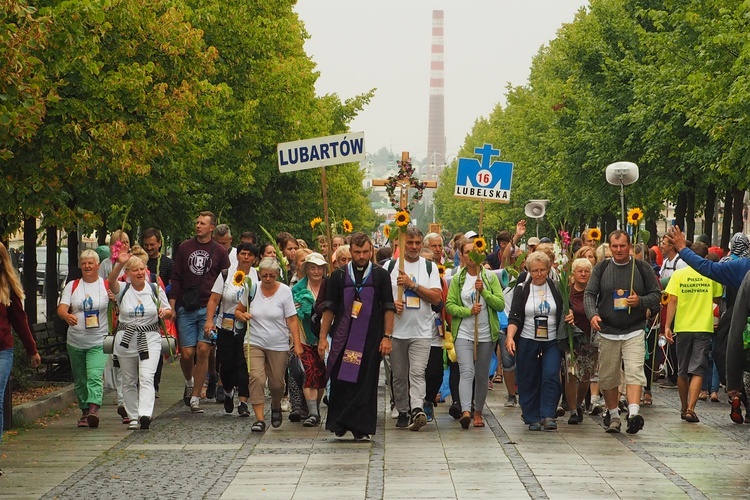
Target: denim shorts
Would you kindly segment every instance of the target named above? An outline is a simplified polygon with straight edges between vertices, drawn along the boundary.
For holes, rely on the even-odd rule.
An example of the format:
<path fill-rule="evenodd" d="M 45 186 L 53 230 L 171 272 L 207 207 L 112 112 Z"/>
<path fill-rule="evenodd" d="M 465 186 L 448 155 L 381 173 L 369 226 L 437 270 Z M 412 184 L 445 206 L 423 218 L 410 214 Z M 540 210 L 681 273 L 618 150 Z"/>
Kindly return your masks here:
<path fill-rule="evenodd" d="M 211 343 L 211 340 L 204 337 L 203 330 L 205 325 L 207 308 L 203 307 L 194 311 L 187 311 L 181 306 L 177 308 L 177 319 L 178 339 L 180 348 L 194 347 L 200 342 Z"/>

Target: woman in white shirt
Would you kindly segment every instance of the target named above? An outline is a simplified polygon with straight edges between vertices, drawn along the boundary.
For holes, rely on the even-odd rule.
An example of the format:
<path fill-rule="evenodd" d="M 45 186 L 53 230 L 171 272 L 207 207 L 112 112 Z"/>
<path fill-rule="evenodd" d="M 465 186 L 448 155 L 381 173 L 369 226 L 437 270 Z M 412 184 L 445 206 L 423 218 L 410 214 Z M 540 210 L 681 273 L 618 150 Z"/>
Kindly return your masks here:
<path fill-rule="evenodd" d="M 79 258 L 79 265 L 83 277 L 72 281 L 65 286 L 57 311 L 58 316 L 68 324 L 67 349 L 70 360 L 76 396 L 82 415 L 78 422 L 78 427 L 88 427 L 97 428 L 99 424 L 99 410 L 102 401 L 103 387 L 103 375 L 107 359 L 102 347 L 103 341 L 108 332 L 108 323 L 107 308 L 109 303 L 107 282 L 98 275 L 100 265 L 99 256 L 93 249 L 83 250 Z"/>
<path fill-rule="evenodd" d="M 128 429 L 137 430 L 139 422 L 142 430 L 150 428 L 155 399 L 154 377 L 161 354 L 160 319 L 173 319 L 173 313 L 165 293 L 158 285 L 147 282 L 148 271 L 144 262 L 139 258 L 123 251 L 108 278 L 110 288 L 115 297 L 120 309 L 118 328 L 115 340 L 114 351 L 119 363 L 125 409 L 130 420 Z M 117 278 L 123 268 L 129 283 L 118 282 Z"/>
<path fill-rule="evenodd" d="M 566 337 L 563 316 L 562 297 L 555 282 L 549 278 L 551 263 L 549 257 L 543 252 L 537 251 L 530 253 L 526 260 L 526 267 L 529 278 L 515 287 L 510 311 L 506 342 L 506 347 L 509 353 L 516 356 L 518 393 L 524 419 L 530 430 L 557 430 L 557 425 L 555 418 L 562 389 L 560 377 L 562 354 L 558 346 L 558 340 Z"/>
<path fill-rule="evenodd" d="M 247 342 L 249 343 L 250 400 L 256 419 L 251 428 L 252 432 L 264 432 L 266 428 L 264 417 L 264 387 L 267 381 L 271 396 L 271 424 L 275 429 L 282 424 L 281 401 L 284 391 L 284 378 L 288 363 L 289 335 L 293 339 L 295 352 L 299 357 L 302 353 L 302 346 L 300 341 L 296 310 L 291 290 L 288 286 L 277 281 L 280 270 L 279 264 L 276 259 L 266 257 L 261 260 L 259 267 L 260 286 L 248 306 L 246 295 L 235 311 L 235 319 L 248 322 Z"/>

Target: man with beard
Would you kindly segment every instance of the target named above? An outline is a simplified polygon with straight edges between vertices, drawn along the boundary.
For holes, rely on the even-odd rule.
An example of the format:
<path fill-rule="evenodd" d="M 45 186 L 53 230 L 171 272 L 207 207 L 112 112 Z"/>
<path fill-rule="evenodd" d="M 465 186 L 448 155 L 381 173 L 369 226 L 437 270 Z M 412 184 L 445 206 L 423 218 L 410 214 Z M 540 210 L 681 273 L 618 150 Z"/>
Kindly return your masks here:
<path fill-rule="evenodd" d="M 391 289 L 390 277 L 386 270 L 372 264 L 373 243 L 365 233 L 359 232 L 351 236 L 352 262 L 333 271 L 327 285 L 318 348 L 319 355 L 324 359 L 328 346 L 327 336 L 332 333 L 332 343 L 327 365 L 327 374 L 331 381 L 326 429 L 341 437 L 349 430 L 356 439 L 365 439 L 376 432 L 378 380 L 382 356 L 390 354 L 391 348 L 395 306 Z"/>

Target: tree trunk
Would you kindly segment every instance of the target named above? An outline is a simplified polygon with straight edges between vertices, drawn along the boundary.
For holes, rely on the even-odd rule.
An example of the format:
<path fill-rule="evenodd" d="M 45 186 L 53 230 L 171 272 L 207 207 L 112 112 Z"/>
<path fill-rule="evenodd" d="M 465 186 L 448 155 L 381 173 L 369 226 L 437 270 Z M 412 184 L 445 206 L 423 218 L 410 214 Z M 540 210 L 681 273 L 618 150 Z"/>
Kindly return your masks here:
<path fill-rule="evenodd" d="M 725 193 L 723 212 L 722 231 L 721 236 L 720 247 L 726 252 L 728 249 L 729 242 L 731 235 L 732 211 L 733 202 L 732 191 L 728 189 Z"/>
<path fill-rule="evenodd" d="M 646 243 L 649 248 L 654 245 L 656 245 L 658 240 L 657 237 L 657 226 L 656 221 L 648 218 L 645 225 L 645 229 L 649 231 L 650 235 L 649 241 Z"/>
<path fill-rule="evenodd" d="M 706 193 L 706 207 L 704 213 L 704 225 L 703 232 L 707 235 L 709 240 L 712 244 L 714 243 L 713 234 L 713 227 L 715 216 L 715 207 L 717 195 L 715 186 L 713 184 L 709 184 Z"/>
<path fill-rule="evenodd" d="M 22 278 L 23 286 L 25 293 L 25 309 L 29 324 L 37 323 L 37 284 L 36 269 L 37 265 L 36 250 L 36 220 L 33 216 L 24 220 L 24 270 Z"/>
<path fill-rule="evenodd" d="M 57 250 L 57 226 L 51 226 L 46 228 L 46 251 L 47 255 L 45 271 L 46 305 L 46 317 L 50 322 L 56 313 L 57 303 L 59 288 L 59 275 L 58 271 L 59 267 L 59 256 Z"/>
<path fill-rule="evenodd" d="M 732 193 L 733 197 L 732 218 L 733 222 L 732 227 L 732 233 L 744 233 L 744 220 L 743 216 L 744 208 L 744 202 L 745 190 L 742 190 L 735 188 Z"/>
<path fill-rule="evenodd" d="M 608 212 L 603 215 L 602 226 L 602 243 L 608 243 L 608 235 L 617 228 L 618 224 L 618 217 L 617 213 L 612 212 Z"/>
<path fill-rule="evenodd" d="M 79 248 L 77 231 L 74 230 L 68 233 L 68 272 L 69 276 L 74 273 L 74 269 L 78 269 L 79 265 L 79 256 L 78 258 L 80 252 Z M 67 279 L 70 281 L 70 278 Z"/>
<path fill-rule="evenodd" d="M 683 231 L 686 230 L 685 223 L 686 208 L 687 202 L 687 197 L 684 191 L 678 195 L 675 207 L 674 219 L 677 226 L 679 226 Z M 670 226 L 671 221 L 667 221 L 667 226 Z"/>
<path fill-rule="evenodd" d="M 694 187 L 690 187 L 685 193 L 686 203 L 686 214 L 685 219 L 686 236 L 689 240 L 693 241 L 695 237 L 695 192 Z"/>

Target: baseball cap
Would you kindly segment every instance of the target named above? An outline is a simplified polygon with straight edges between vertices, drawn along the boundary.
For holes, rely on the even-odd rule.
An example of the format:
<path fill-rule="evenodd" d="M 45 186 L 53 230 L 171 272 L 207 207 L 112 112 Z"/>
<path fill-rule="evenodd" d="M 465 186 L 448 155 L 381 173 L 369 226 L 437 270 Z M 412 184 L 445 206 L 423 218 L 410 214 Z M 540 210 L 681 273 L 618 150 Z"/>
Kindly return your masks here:
<path fill-rule="evenodd" d="M 527 246 L 536 246 L 540 244 L 540 239 L 537 237 L 532 237 L 527 240 Z"/>
<path fill-rule="evenodd" d="M 323 266 L 328 265 L 325 259 L 320 253 L 314 252 L 306 256 L 303 264 L 312 263 L 316 265 Z"/>
<path fill-rule="evenodd" d="M 479 235 L 474 231 L 472 229 L 464 234 L 464 237 L 468 239 L 475 238 Z"/>

